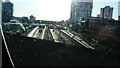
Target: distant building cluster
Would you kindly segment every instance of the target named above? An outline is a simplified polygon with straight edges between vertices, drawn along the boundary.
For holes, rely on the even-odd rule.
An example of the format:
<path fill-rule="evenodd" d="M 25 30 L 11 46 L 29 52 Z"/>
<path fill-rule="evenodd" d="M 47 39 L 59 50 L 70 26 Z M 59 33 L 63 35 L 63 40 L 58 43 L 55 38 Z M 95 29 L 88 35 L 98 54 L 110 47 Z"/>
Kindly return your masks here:
<path fill-rule="evenodd" d="M 36 20 L 36 16 L 35 18 L 32 14 L 29 18 L 25 16 L 21 17 L 13 17 L 13 19 L 23 23 L 33 23 L 38 22 L 40 21 Z"/>
<path fill-rule="evenodd" d="M 13 9 L 14 11 L 13 5 L 14 7 L 13 3 L 10 2 L 10 0 L 6 0 L 5 2 L 2 2 L 2 22 L 10 22 L 12 20 L 16 20 L 18 22 L 27 23 L 31 22 L 30 23 L 34 22 L 38 22 L 40 21 L 36 21 L 36 16 L 35 18 L 32 14 L 30 17 L 31 18 L 25 17 L 27 16 L 19 17 L 14 17 L 13 14 Z"/>
<path fill-rule="evenodd" d="M 100 9 L 100 14 L 97 15 L 97 17 L 91 17 L 92 10 L 93 6 L 93 0 L 72 0 L 71 6 L 71 10 L 70 21 L 75 23 L 76 22 L 80 23 L 80 33 L 81 31 L 84 32 L 91 32 L 89 33 L 99 36 L 97 35 L 108 37 L 115 38 L 115 35 L 120 37 L 120 31 L 119 33 L 120 27 L 120 21 L 119 22 L 118 20 L 115 20 L 111 17 L 113 17 L 113 10 L 114 8 L 109 6 L 105 6 L 105 7 Z M 119 20 L 120 20 L 120 2 L 119 1 L 118 8 L 119 6 L 118 11 L 118 16 Z"/>
<path fill-rule="evenodd" d="M 10 2 L 10 0 L 6 0 L 5 2 L 2 2 L 2 22 L 9 22 L 13 17 L 13 3 Z"/>

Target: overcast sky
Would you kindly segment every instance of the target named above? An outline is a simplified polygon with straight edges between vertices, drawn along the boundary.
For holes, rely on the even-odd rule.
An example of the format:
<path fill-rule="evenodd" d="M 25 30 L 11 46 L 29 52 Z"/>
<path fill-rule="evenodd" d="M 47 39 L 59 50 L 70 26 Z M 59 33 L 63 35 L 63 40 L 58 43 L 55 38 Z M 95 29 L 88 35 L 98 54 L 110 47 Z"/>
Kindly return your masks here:
<path fill-rule="evenodd" d="M 14 16 L 20 17 L 25 16 L 29 17 L 30 15 L 34 15 L 37 19 L 42 20 L 56 20 L 54 21 L 66 20 L 70 18 L 70 12 L 71 4 L 71 0 L 10 0 L 13 4 L 14 2 Z M 113 16 L 114 19 L 117 19 L 118 15 L 118 1 L 120 0 L 94 0 L 93 9 L 92 17 L 93 16 L 98 16 L 96 15 L 100 13 L 100 8 L 104 7 L 110 5 L 108 6 L 114 7 L 114 11 Z"/>

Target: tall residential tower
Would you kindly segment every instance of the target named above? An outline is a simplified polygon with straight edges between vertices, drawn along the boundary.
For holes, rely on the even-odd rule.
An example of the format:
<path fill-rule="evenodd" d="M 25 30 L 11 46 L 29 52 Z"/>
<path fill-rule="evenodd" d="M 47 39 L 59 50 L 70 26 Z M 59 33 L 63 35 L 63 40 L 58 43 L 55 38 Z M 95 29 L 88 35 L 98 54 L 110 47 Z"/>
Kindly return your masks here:
<path fill-rule="evenodd" d="M 107 6 L 105 8 L 101 8 L 100 15 L 102 18 L 112 19 L 113 13 L 113 7 Z"/>
<path fill-rule="evenodd" d="M 10 0 L 6 0 L 6 1 L 2 3 L 2 21 L 4 22 L 8 22 L 12 19 L 13 15 L 13 3 L 10 2 Z"/>
<path fill-rule="evenodd" d="M 80 22 L 82 20 L 86 21 L 89 17 L 91 17 L 93 5 L 93 0 L 72 0 L 71 7 L 71 11 L 70 20 L 74 22 Z"/>

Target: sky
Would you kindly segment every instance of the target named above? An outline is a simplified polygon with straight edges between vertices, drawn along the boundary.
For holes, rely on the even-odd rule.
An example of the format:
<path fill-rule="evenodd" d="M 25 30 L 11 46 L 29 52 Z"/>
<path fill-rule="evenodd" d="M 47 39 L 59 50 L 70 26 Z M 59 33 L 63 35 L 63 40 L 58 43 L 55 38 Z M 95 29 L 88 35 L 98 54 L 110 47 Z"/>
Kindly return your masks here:
<path fill-rule="evenodd" d="M 72 0 L 10 0 L 14 5 L 14 16 L 19 17 L 27 16 L 28 18 L 30 15 L 34 15 L 35 16 L 37 20 L 50 20 L 57 21 L 66 20 L 70 18 L 71 1 Z M 118 19 L 118 1 L 120 1 L 120 0 L 94 0 L 93 5 L 93 9 L 92 16 L 97 16 L 97 14 L 100 14 L 100 8 L 102 8 L 109 5 L 109 6 L 114 7 L 113 13 L 113 17 L 114 19 Z"/>

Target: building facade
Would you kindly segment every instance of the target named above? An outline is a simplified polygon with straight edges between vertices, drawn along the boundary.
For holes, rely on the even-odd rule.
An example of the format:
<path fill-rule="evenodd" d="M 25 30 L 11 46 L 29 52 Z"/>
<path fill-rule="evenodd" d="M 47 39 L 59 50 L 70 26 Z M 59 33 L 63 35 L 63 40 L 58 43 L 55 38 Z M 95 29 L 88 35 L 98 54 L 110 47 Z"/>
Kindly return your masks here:
<path fill-rule="evenodd" d="M 30 22 L 35 22 L 36 20 L 36 19 L 32 14 L 30 17 Z"/>
<path fill-rule="evenodd" d="M 120 22 L 120 16 L 119 14 L 118 19 Z"/>
<path fill-rule="evenodd" d="M 107 6 L 105 8 L 101 8 L 100 13 L 101 17 L 103 18 L 112 19 L 113 13 L 113 7 Z"/>
<path fill-rule="evenodd" d="M 120 20 L 120 0 L 118 3 L 118 20 Z"/>
<path fill-rule="evenodd" d="M 25 17 L 25 16 L 21 18 L 21 22 L 24 23 L 28 23 L 29 21 L 28 17 Z"/>
<path fill-rule="evenodd" d="M 12 19 L 13 15 L 13 3 L 12 3 L 8 0 L 6 0 L 6 1 L 2 3 L 2 21 L 4 22 L 8 22 Z"/>
<path fill-rule="evenodd" d="M 90 17 L 88 21 L 89 23 L 89 32 L 94 35 L 101 36 L 105 37 L 114 38 L 120 37 L 120 30 L 119 32 L 120 28 L 120 21 L 112 19 L 108 19 L 99 17 L 91 17 L 91 19 Z"/>
<path fill-rule="evenodd" d="M 74 22 L 80 22 L 82 20 L 86 20 L 90 17 L 91 17 L 93 5 L 93 0 L 72 0 L 71 7 L 71 11 L 70 20 Z"/>

